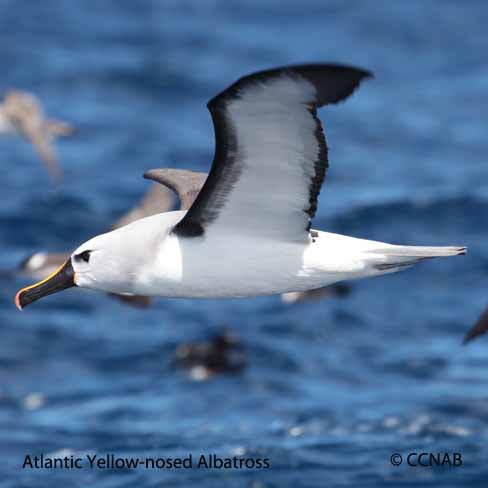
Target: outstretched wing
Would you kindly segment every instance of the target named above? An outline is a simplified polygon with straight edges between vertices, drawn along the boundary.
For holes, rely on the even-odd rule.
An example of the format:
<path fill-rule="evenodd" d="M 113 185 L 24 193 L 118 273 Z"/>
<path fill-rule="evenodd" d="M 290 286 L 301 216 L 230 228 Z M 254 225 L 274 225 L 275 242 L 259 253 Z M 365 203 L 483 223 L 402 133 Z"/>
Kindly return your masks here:
<path fill-rule="evenodd" d="M 61 170 L 51 138 L 44 126 L 44 124 L 38 124 L 37 121 L 32 120 L 27 122 L 23 125 L 22 130 L 26 138 L 28 139 L 43 162 L 54 183 L 59 183 L 61 176 Z"/>
<path fill-rule="evenodd" d="M 305 240 L 317 207 L 317 199 L 328 166 L 326 142 L 320 121 L 317 116 L 317 108 L 330 103 L 336 103 L 348 97 L 364 78 L 372 75 L 367 71 L 347 66 L 320 64 L 286 67 L 255 73 L 240 79 L 208 103 L 214 125 L 216 145 L 213 164 L 205 184 L 190 209 L 173 231 L 179 236 L 192 237 L 213 231 L 258 235 L 285 240 Z"/>
<path fill-rule="evenodd" d="M 114 223 L 113 229 L 126 225 L 136 220 L 153 215 L 170 211 L 174 208 L 175 200 L 174 193 L 180 201 L 179 210 L 188 210 L 193 203 L 197 195 L 201 189 L 208 174 L 184 170 L 168 168 L 148 170 L 144 175 L 144 178 L 155 181 L 160 184 L 154 184 L 135 207 L 125 214 Z"/>
<path fill-rule="evenodd" d="M 163 168 L 159 169 L 153 169 L 148 171 L 144 174 L 144 178 L 152 180 L 157 182 L 164 186 L 169 188 L 176 193 L 180 201 L 180 210 L 187 210 L 191 207 L 202 188 L 208 175 L 205 173 L 168 168 Z"/>

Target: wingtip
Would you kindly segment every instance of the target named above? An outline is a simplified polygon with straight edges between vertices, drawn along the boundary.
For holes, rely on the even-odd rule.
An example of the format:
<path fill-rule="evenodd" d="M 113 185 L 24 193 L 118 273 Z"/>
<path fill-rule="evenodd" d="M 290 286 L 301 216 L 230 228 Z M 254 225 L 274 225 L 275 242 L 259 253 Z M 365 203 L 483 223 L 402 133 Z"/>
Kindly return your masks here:
<path fill-rule="evenodd" d="M 143 178 L 149 180 L 153 180 L 156 172 L 160 170 L 157 169 L 152 169 L 145 171 L 143 174 Z"/>
<path fill-rule="evenodd" d="M 348 69 L 352 73 L 356 80 L 356 87 L 362 82 L 369 79 L 374 79 L 375 77 L 374 73 L 371 71 L 363 68 L 352 66 L 344 65 L 343 68 Z M 339 64 L 338 67 L 342 67 Z"/>
<path fill-rule="evenodd" d="M 375 78 L 375 74 L 371 71 L 367 70 L 363 70 L 364 72 L 364 73 L 363 79 L 367 79 L 369 78 L 373 79 Z"/>
<path fill-rule="evenodd" d="M 186 170 L 181 170 L 169 168 L 154 168 L 146 171 L 143 175 L 144 179 L 151 180 L 160 183 L 162 179 L 166 179 L 176 172 L 176 173 L 180 172 L 184 174 Z M 166 182 L 163 183 L 166 185 Z"/>
<path fill-rule="evenodd" d="M 482 336 L 487 334 L 488 330 L 488 308 L 486 308 L 478 320 L 467 332 L 464 336 L 462 344 L 465 345 Z"/>
<path fill-rule="evenodd" d="M 470 343 L 475 339 L 484 334 L 482 333 L 484 332 L 475 331 L 473 326 L 473 328 L 468 331 L 464 336 L 461 344 L 463 347 L 468 345 Z"/>

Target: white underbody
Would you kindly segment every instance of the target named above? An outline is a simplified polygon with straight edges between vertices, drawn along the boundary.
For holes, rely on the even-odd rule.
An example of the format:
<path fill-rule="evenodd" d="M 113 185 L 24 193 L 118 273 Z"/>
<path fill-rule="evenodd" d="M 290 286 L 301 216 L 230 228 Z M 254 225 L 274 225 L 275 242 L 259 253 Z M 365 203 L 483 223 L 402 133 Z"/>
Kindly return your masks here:
<path fill-rule="evenodd" d="M 132 243 L 131 259 L 138 264 L 124 271 L 118 263 L 113 263 L 114 270 L 107 270 L 106 277 L 113 275 L 115 279 L 84 285 L 81 281 L 79 285 L 111 292 L 155 296 L 191 298 L 213 298 L 254 296 L 312 289 L 347 279 L 352 279 L 383 274 L 391 271 L 379 270 L 373 265 L 386 261 L 380 251 L 392 245 L 319 231 L 313 239 L 304 232 L 303 240 L 289 242 L 255 236 L 241 235 L 237 232 L 229 231 L 223 235 L 210 231 L 201 237 L 179 237 L 171 232 L 162 238 L 154 235 L 154 229 L 164 229 L 172 221 L 177 222 L 185 212 L 170 212 L 140 220 L 106 235 L 112 243 Z M 112 248 L 114 256 L 118 249 Z"/>
<path fill-rule="evenodd" d="M 347 279 L 357 278 L 379 273 L 368 268 L 367 261 L 370 256 L 364 256 L 358 247 L 356 239 L 319 231 L 317 239 L 302 243 L 288 243 L 229 236 L 220 240 L 201 238 L 179 238 L 173 235 L 168 236 L 162 247 L 155 266 L 145 270 L 139 277 L 134 289 L 137 294 L 154 294 L 170 297 L 244 297 L 306 290 L 320 287 Z M 170 254 L 172 259 L 168 260 Z"/>

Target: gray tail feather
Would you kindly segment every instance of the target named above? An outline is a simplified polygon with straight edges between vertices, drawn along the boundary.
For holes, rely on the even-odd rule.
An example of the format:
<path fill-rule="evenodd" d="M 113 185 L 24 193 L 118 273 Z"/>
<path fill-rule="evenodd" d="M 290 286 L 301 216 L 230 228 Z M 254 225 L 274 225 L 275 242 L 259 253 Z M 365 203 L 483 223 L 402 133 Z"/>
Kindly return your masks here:
<path fill-rule="evenodd" d="M 421 261 L 437 257 L 446 257 L 466 254 L 468 248 L 461 246 L 397 246 L 393 245 L 382 249 L 378 249 L 370 252 L 378 253 L 382 255 L 384 259 L 383 261 L 374 265 L 375 268 L 381 271 L 396 270 L 405 269 Z"/>
<path fill-rule="evenodd" d="M 380 271 L 398 271 L 412 267 L 415 264 L 419 262 L 424 259 L 429 259 L 427 258 L 421 258 L 419 259 L 411 260 L 407 262 L 402 262 L 382 263 L 374 264 L 374 268 Z"/>
<path fill-rule="evenodd" d="M 430 258 L 437 257 L 444 257 L 458 255 L 463 255 L 467 253 L 467 248 L 463 246 L 392 246 L 380 251 L 386 256 Z"/>

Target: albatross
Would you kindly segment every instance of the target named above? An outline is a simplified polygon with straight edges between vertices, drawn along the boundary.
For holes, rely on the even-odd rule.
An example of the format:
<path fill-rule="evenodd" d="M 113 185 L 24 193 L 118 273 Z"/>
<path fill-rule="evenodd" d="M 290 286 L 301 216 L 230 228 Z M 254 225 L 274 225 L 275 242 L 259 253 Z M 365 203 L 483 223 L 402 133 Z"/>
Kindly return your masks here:
<path fill-rule="evenodd" d="M 15 304 L 20 309 L 41 298 L 74 286 L 117 294 L 191 298 L 247 297 L 313 289 L 345 280 L 377 276 L 404 270 L 425 259 L 465 254 L 467 248 L 460 246 L 408 246 L 361 239 L 312 229 L 311 221 L 316 213 L 319 193 L 328 167 L 327 147 L 317 108 L 345 100 L 372 73 L 355 67 L 330 64 L 288 66 L 254 73 L 238 80 L 211 100 L 208 105 L 215 131 L 215 155 L 209 175 L 189 210 L 168 212 L 144 218 L 112 231 L 95 237 L 80 245 L 58 269 L 42 281 L 21 289 L 16 295 Z"/>

